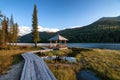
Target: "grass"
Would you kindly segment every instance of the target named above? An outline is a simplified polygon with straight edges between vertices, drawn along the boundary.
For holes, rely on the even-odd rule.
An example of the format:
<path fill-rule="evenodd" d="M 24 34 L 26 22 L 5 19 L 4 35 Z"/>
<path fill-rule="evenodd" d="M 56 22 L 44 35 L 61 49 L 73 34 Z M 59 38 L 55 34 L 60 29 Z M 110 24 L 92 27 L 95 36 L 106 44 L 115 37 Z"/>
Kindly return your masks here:
<path fill-rule="evenodd" d="M 48 65 L 50 69 L 53 73 L 55 76 L 57 80 L 77 80 L 76 73 L 77 69 L 79 69 L 78 65 L 74 64 L 64 64 L 58 63 L 60 64 L 48 64 Z"/>
<path fill-rule="evenodd" d="M 93 71 L 97 74 L 97 76 L 104 80 L 120 80 L 120 51 L 113 50 L 109 50 L 95 49 L 91 50 L 93 49 L 90 50 L 92 51 L 84 51 L 78 52 L 80 53 L 76 55 L 81 55 L 80 58 L 80 62 L 82 63 L 83 67 L 83 68 L 92 70 Z"/>
<path fill-rule="evenodd" d="M 49 66 L 49 67 L 52 71 L 55 76 L 58 80 L 78 80 L 75 77 L 77 72 L 78 72 L 83 69 L 87 69 L 92 71 L 102 80 L 120 80 L 120 51 L 115 50 L 99 49 L 91 49 L 75 48 L 71 48 L 72 52 L 68 54 L 68 56 L 72 56 L 76 57 L 76 58 L 78 62 L 78 63 L 75 64 L 81 63 L 80 64 L 80 66 L 76 66 L 73 64 L 72 63 L 73 68 L 69 63 L 66 63 L 59 62 L 56 64 L 63 64 L 58 67 L 55 67 L 54 61 L 47 61 L 47 63 L 52 64 L 54 64 Z M 69 66 L 64 66 L 67 64 L 67 65 L 69 64 Z M 69 79 L 67 78 L 71 77 L 73 78 Z"/>
<path fill-rule="evenodd" d="M 21 61 L 22 59 L 21 55 L 19 55 L 27 50 L 0 50 L 0 75 L 7 73 L 7 71 L 13 63 L 14 64 L 15 64 Z"/>
<path fill-rule="evenodd" d="M 60 60 L 56 59 L 58 60 L 45 60 L 45 61 L 52 72 L 55 76 L 57 80 L 77 80 L 77 74 L 76 76 L 77 72 L 78 71 L 80 70 L 80 65 L 78 64 L 72 64 L 69 62 L 65 60 Z M 38 56 L 50 56 L 49 57 L 53 56 L 57 56 L 55 55 L 60 56 L 67 56 L 67 54 L 70 54 L 72 52 L 71 49 L 66 49 L 68 50 L 61 50 L 63 51 L 59 50 L 56 50 L 44 53 L 44 55 L 43 54 L 43 52 L 42 55 L 41 54 L 41 53 L 37 53 Z"/>
<path fill-rule="evenodd" d="M 71 56 L 72 56 L 76 57 L 78 62 L 77 64 L 72 64 L 64 62 L 60 61 L 62 62 L 57 61 L 59 62 L 54 63 L 54 61 L 46 61 L 49 67 L 57 79 L 58 80 L 77 80 L 76 75 L 76 73 L 80 71 L 82 69 L 88 69 L 96 73 L 99 78 L 100 76 L 101 80 L 120 80 L 120 51 L 114 50 L 98 49 L 91 49 L 75 48 L 71 48 L 72 52 L 71 50 L 69 54 L 66 55 Z M 33 50 L 37 50 L 31 47 L 27 47 L 25 46 L 23 47 L 17 48 L 6 50 L 0 50 L 0 75 L 5 74 L 10 67 L 12 65 L 18 63 L 24 59 L 21 56 L 22 53 Z M 80 63 L 82 63 L 79 65 L 78 63 Z"/>
<path fill-rule="evenodd" d="M 23 59 L 21 55 L 22 53 L 35 50 L 37 49 L 30 47 L 32 46 L 19 46 L 21 47 L 18 46 L 16 47 L 7 48 L 5 51 L 4 49 L 0 50 L 0 75 L 7 73 L 8 69 L 9 70 L 11 65 L 16 64 L 22 61 Z M 38 47 L 37 51 L 39 49 Z"/>

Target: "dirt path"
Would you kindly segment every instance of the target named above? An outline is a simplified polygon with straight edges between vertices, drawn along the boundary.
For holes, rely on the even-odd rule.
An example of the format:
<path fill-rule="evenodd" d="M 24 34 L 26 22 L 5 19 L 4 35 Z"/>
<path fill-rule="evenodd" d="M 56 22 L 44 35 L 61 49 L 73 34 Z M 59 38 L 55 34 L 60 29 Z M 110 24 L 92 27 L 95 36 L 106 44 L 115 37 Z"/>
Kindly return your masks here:
<path fill-rule="evenodd" d="M 20 80 L 21 72 L 23 68 L 24 62 L 21 62 L 17 64 L 12 66 L 10 70 L 8 72 L 8 74 L 7 74 L 0 76 L 0 80 Z"/>

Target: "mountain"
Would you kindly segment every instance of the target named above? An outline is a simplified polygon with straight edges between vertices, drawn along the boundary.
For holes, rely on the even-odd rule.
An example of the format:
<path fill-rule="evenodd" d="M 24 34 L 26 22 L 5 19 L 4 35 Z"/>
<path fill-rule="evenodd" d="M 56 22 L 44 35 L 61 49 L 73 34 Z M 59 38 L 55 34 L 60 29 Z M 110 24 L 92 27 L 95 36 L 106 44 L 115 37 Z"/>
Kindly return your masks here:
<path fill-rule="evenodd" d="M 48 39 L 52 37 L 53 35 L 54 37 L 54 32 L 40 32 L 39 35 L 40 33 L 39 37 L 40 35 L 40 42 L 45 43 L 43 42 L 48 42 Z M 33 42 L 32 38 L 32 34 L 30 33 L 28 34 L 27 34 L 23 36 L 20 37 L 19 42 L 26 43 L 32 43 Z"/>
<path fill-rule="evenodd" d="M 104 17 L 99 20 L 118 20 L 119 21 L 120 20 L 120 16 L 116 16 L 118 17 Z"/>
<path fill-rule="evenodd" d="M 81 27 L 74 28 L 62 30 L 55 33 L 48 33 L 46 32 L 40 33 L 41 42 L 48 42 L 47 40 L 54 35 L 59 33 L 60 34 L 65 37 L 69 39 L 69 42 L 84 42 L 95 43 L 93 42 L 103 43 L 107 42 L 108 43 L 119 43 L 120 41 L 120 16 L 116 17 L 104 17 L 93 23 L 89 25 Z M 31 34 L 27 34 L 27 35 L 21 37 L 20 40 L 22 42 L 32 42 L 31 40 L 33 39 L 29 37 L 31 37 Z"/>

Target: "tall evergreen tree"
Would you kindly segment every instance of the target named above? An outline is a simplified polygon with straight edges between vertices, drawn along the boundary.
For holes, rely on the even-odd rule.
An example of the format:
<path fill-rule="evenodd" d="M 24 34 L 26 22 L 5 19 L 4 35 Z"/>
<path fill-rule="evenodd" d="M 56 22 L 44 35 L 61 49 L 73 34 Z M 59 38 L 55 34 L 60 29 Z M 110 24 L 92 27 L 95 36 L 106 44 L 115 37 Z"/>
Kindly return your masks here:
<path fill-rule="evenodd" d="M 5 44 L 5 20 L 3 20 L 2 25 L 2 31 L 1 35 L 2 33 L 1 38 L 1 45 L 4 46 Z"/>
<path fill-rule="evenodd" d="M 13 46 L 14 44 L 14 23 L 13 16 L 12 14 L 10 20 L 10 25 L 9 32 L 10 44 L 11 42 Z"/>
<path fill-rule="evenodd" d="M 8 17 L 7 19 L 8 31 L 8 41 L 10 47 L 11 39 L 11 32 L 10 21 Z"/>
<path fill-rule="evenodd" d="M 2 20 L 0 30 L 0 48 L 4 48 L 8 45 L 5 43 L 9 43 L 10 46 L 12 44 L 10 44 L 11 42 L 14 46 L 15 42 L 17 45 L 18 31 L 18 25 L 16 22 L 14 25 L 13 17 L 12 15 L 10 21 L 9 19 L 5 17 L 2 19 L 1 18 L 3 16 L 0 16 L 1 22 Z"/>
<path fill-rule="evenodd" d="M 37 12 L 37 8 L 35 4 L 34 7 L 32 22 L 32 28 L 33 26 L 32 31 L 33 40 L 35 44 L 35 47 L 37 47 L 37 43 L 39 40 L 39 36 L 38 27 L 38 23 Z"/>
<path fill-rule="evenodd" d="M 18 35 L 19 30 L 18 29 L 18 24 L 16 22 L 14 25 L 14 39 L 15 45 L 17 45 Z"/>
<path fill-rule="evenodd" d="M 3 20 L 2 19 L 3 15 L 1 14 L 1 10 L 0 12 L 0 47 L 2 47 L 2 38 L 3 40 L 2 31 L 2 24 Z"/>
<path fill-rule="evenodd" d="M 9 42 L 8 41 L 8 25 L 6 17 L 4 19 L 5 28 L 4 32 L 5 30 L 5 43 Z"/>
<path fill-rule="evenodd" d="M 2 31 L 1 36 L 1 43 L 2 47 L 5 47 L 7 42 L 7 38 L 8 34 L 7 36 L 8 32 L 8 27 L 6 17 L 4 17 L 4 20 L 2 22 L 2 28 L 1 33 Z"/>

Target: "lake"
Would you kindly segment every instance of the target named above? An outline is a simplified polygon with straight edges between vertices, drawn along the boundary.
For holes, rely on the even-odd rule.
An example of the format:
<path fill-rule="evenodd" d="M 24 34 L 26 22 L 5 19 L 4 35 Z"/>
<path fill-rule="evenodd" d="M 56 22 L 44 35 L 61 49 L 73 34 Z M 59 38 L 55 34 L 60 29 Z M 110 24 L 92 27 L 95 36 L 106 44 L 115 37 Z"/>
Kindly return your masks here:
<path fill-rule="evenodd" d="M 106 49 L 119 50 L 120 50 L 120 43 L 69 43 L 68 46 L 71 47 L 84 48 L 95 48 Z"/>
<path fill-rule="evenodd" d="M 67 57 L 64 56 L 60 57 L 60 59 L 69 61 L 71 63 L 75 63 L 76 62 L 76 58 L 74 57 Z M 48 60 L 52 60 L 56 59 L 56 56 L 48 57 L 50 56 L 45 56 L 40 58 L 43 58 L 41 59 Z M 65 60 L 65 58 L 66 58 L 66 59 Z"/>
<path fill-rule="evenodd" d="M 119 50 L 120 50 L 120 43 L 67 43 L 68 47 L 72 47 L 81 48 L 95 48 L 106 49 Z M 34 44 L 32 43 L 18 43 L 18 45 L 30 45 L 34 46 Z M 48 43 L 38 43 L 39 46 L 48 46 L 50 44 Z"/>

